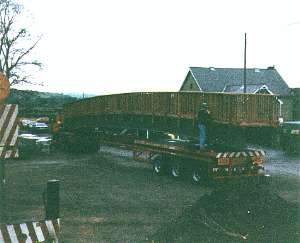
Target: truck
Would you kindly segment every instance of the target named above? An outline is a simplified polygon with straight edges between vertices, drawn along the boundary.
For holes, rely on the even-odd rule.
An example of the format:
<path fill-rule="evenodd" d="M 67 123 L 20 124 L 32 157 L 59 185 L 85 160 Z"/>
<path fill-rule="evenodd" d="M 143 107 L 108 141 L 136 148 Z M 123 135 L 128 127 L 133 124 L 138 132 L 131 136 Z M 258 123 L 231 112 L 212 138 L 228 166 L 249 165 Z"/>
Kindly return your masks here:
<path fill-rule="evenodd" d="M 279 129 L 278 136 L 279 134 L 279 141 L 280 147 L 289 152 L 298 152 L 299 154 L 300 148 L 300 121 L 288 121 L 280 124 Z"/>
<path fill-rule="evenodd" d="M 230 94 L 218 93 L 164 92 L 132 93 L 100 96 L 84 99 L 65 105 L 63 111 L 62 121 L 58 121 L 63 127 L 56 136 L 56 143 L 68 150 L 86 152 L 96 152 L 101 144 L 125 147 L 133 151 L 133 157 L 137 160 L 145 160 L 151 162 L 153 166 L 153 171 L 157 174 L 169 173 L 176 179 L 187 172 L 195 183 L 211 179 L 254 177 L 265 176 L 264 169 L 265 152 L 261 150 L 246 148 L 244 138 L 244 127 L 260 126 L 275 127 L 278 123 L 279 102 L 275 96 L 269 95 Z M 207 103 L 215 122 L 211 129 L 209 142 L 206 150 L 199 150 L 197 138 L 197 109 L 203 101 Z"/>

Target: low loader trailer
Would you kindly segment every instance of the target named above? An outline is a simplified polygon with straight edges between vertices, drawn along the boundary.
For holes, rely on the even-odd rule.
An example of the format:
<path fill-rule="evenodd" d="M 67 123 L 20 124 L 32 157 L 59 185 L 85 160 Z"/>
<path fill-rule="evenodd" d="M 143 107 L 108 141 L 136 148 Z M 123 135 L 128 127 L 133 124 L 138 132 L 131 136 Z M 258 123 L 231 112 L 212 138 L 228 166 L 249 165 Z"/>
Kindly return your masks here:
<path fill-rule="evenodd" d="M 184 175 L 190 177 L 194 183 L 201 183 L 210 180 L 224 179 L 228 178 L 263 177 L 267 176 L 264 169 L 265 153 L 263 150 L 252 149 L 236 150 L 229 150 L 217 151 L 211 146 L 200 150 L 199 145 L 193 140 L 174 138 L 146 138 L 133 137 L 131 132 L 127 137 L 124 129 L 122 134 L 116 134 L 108 136 L 99 136 L 97 140 L 97 144 L 120 147 L 132 150 L 134 160 L 150 162 L 153 168 L 153 172 L 158 175 L 169 174 L 174 178 L 178 178 Z"/>
<path fill-rule="evenodd" d="M 151 162 L 155 175 L 169 174 L 175 178 L 179 178 L 184 175 L 189 177 L 196 183 L 201 183 L 211 180 L 235 178 L 258 177 L 265 177 L 264 167 L 265 153 L 263 150 L 251 149 L 242 149 L 238 148 L 232 149 L 221 149 L 215 148 L 215 145 L 211 144 L 206 148 L 200 150 L 196 140 L 192 138 L 181 138 L 170 133 L 147 130 L 143 131 L 136 129 L 115 129 L 104 127 L 106 128 L 97 128 L 93 135 L 87 137 L 83 134 L 78 135 L 78 132 L 61 132 L 60 144 L 66 146 L 71 151 L 78 152 L 81 148 L 83 152 L 88 151 L 97 151 L 101 145 L 123 148 L 133 151 L 133 160 Z"/>
<path fill-rule="evenodd" d="M 198 183 L 206 181 L 210 179 L 217 179 L 265 176 L 264 165 L 265 152 L 261 150 L 254 150 L 250 149 L 241 151 L 237 151 L 217 152 L 211 149 L 200 150 L 198 144 L 188 145 L 186 141 L 169 139 L 171 140 L 159 141 L 135 140 L 133 150 L 134 148 L 134 158 L 139 160 L 145 153 L 147 160 L 152 162 L 153 166 L 153 171 L 157 174 L 169 173 L 175 178 L 179 177 L 183 174 L 188 174 L 194 182 Z"/>

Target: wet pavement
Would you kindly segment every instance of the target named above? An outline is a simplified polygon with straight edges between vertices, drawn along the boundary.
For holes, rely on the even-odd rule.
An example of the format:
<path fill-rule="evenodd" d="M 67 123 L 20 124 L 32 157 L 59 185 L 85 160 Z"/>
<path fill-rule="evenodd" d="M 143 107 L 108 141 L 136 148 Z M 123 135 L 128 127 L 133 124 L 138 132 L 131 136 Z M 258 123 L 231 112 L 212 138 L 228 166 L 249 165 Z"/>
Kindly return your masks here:
<path fill-rule="evenodd" d="M 267 153 L 267 157 L 265 165 L 265 169 L 272 175 L 285 175 L 290 176 L 288 175 L 300 176 L 300 154 L 294 153 L 289 153 L 282 150 L 266 148 L 264 149 Z"/>

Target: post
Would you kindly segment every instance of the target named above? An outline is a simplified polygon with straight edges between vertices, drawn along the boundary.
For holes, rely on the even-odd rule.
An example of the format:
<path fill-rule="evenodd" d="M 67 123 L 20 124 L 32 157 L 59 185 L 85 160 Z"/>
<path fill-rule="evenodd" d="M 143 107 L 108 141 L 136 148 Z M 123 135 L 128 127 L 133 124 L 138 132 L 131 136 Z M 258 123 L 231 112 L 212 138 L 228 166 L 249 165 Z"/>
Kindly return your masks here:
<path fill-rule="evenodd" d="M 245 33 L 245 37 L 244 52 L 244 72 L 243 87 L 243 91 L 245 95 L 246 92 L 246 55 L 247 39 L 247 33 Z"/>
<path fill-rule="evenodd" d="M 0 159 L 0 205 L 0 222 L 4 222 L 6 218 L 6 211 L 5 213 L 6 206 L 5 183 L 5 161 L 4 159 Z"/>
<path fill-rule="evenodd" d="M 5 183 L 5 161 L 4 159 L 0 159 L 0 174 L 1 186 L 1 190 L 2 188 Z"/>
<path fill-rule="evenodd" d="M 44 204 L 45 202 L 46 219 L 55 219 L 59 218 L 59 206 L 60 202 L 59 193 L 59 185 L 60 181 L 58 180 L 49 180 L 47 183 L 46 194 L 44 200 L 45 200 Z"/>

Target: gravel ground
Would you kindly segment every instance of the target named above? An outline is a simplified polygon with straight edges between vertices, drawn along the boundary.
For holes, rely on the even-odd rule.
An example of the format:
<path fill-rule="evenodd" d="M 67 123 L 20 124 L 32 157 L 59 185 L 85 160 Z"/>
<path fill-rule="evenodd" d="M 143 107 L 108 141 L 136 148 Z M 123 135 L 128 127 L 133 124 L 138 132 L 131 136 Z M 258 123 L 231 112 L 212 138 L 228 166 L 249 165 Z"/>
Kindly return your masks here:
<path fill-rule="evenodd" d="M 193 185 L 188 179 L 176 180 L 168 176 L 155 176 L 151 170 L 151 165 L 145 163 L 132 161 L 131 152 L 108 147 L 101 147 L 100 152 L 94 155 L 73 155 L 61 153 L 34 156 L 25 160 L 8 161 L 6 165 L 6 205 L 4 213 L 6 223 L 12 223 L 44 219 L 44 210 L 42 200 L 42 195 L 48 179 L 57 179 L 61 181 L 61 211 L 62 225 L 61 242 L 148 242 L 152 240 L 156 242 L 238 242 L 242 241 L 255 242 L 299 242 L 299 207 L 300 203 L 299 188 L 299 156 L 285 155 L 283 152 L 267 149 L 268 157 L 266 168 L 271 176 L 268 184 L 260 187 L 255 187 L 246 183 L 241 186 L 238 182 L 226 185 L 221 183 L 205 186 Z"/>

